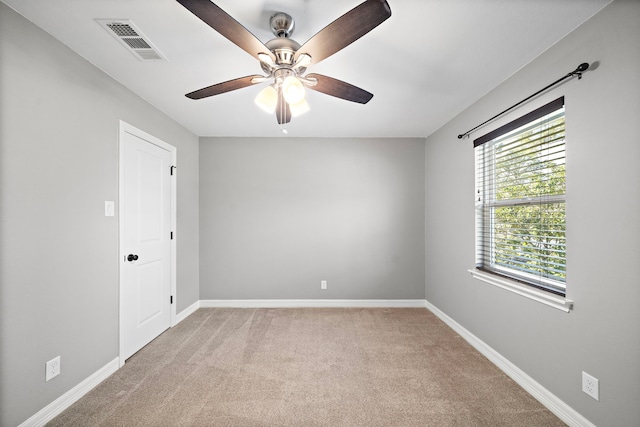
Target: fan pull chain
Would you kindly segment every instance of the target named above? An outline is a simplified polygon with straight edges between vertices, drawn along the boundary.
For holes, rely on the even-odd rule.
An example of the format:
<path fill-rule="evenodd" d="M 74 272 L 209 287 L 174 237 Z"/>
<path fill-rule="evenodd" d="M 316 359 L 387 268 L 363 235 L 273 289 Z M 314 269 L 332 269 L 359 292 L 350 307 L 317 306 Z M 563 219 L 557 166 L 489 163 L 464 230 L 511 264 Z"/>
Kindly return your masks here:
<path fill-rule="evenodd" d="M 277 108 L 279 108 L 280 115 L 281 121 L 284 117 L 285 119 L 286 111 L 286 102 L 283 95 L 281 86 L 278 90 L 279 92 L 278 100 L 278 104 Z M 280 128 L 281 130 L 285 135 L 288 134 L 288 130 L 286 128 L 286 123 L 280 123 Z"/>

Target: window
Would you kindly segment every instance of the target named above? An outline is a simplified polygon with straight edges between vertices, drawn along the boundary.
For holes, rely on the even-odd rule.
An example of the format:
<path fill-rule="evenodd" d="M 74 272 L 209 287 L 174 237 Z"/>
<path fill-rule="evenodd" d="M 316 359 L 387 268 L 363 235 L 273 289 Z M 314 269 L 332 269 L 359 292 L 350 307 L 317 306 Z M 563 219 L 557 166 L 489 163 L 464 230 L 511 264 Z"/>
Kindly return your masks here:
<path fill-rule="evenodd" d="M 499 276 L 498 280 L 507 278 L 506 282 L 516 281 L 518 288 L 532 287 L 561 297 L 565 297 L 566 281 L 565 194 L 565 139 L 564 98 L 560 98 L 474 141 L 476 164 L 476 271 Z"/>

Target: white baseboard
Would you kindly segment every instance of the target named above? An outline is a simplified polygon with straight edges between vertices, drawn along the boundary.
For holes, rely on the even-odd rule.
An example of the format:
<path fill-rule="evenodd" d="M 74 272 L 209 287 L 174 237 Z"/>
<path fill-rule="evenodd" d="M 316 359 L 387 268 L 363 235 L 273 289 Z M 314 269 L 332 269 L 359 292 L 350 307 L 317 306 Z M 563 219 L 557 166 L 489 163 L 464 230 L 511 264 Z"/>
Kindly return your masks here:
<path fill-rule="evenodd" d="M 120 368 L 119 358 L 115 358 L 97 371 L 67 392 L 51 403 L 22 423 L 19 427 L 38 427 L 43 426 L 70 406 L 108 377 Z"/>
<path fill-rule="evenodd" d="M 318 299 L 302 299 L 266 300 L 248 299 L 246 300 L 200 300 L 200 308 L 207 308 L 285 308 L 322 307 L 326 308 L 331 307 L 419 307 L 423 308 L 426 307 L 424 299 L 390 300 L 360 300 Z"/>
<path fill-rule="evenodd" d="M 515 365 L 491 347 L 470 332 L 429 302 L 425 301 L 426 308 L 432 312 L 482 354 L 510 377 L 518 384 L 565 423 L 572 427 L 596 427 L 596 426 L 536 381 Z"/>
<path fill-rule="evenodd" d="M 288 300 L 199 300 L 181 312 L 176 317 L 176 325 L 200 308 L 284 308 L 307 307 L 413 307 L 426 308 L 432 312 L 482 354 L 552 412 L 571 427 L 597 427 L 587 419 L 565 403 L 511 362 L 428 301 L 419 299 L 400 300 Z M 119 357 L 110 362 L 63 395 L 22 423 L 19 427 L 38 427 L 43 426 L 78 400 L 105 379 L 120 368 Z"/>
<path fill-rule="evenodd" d="M 177 325 L 179 323 L 195 312 L 201 305 L 200 306 L 200 301 L 197 301 L 176 315 L 176 320 L 173 326 Z"/>

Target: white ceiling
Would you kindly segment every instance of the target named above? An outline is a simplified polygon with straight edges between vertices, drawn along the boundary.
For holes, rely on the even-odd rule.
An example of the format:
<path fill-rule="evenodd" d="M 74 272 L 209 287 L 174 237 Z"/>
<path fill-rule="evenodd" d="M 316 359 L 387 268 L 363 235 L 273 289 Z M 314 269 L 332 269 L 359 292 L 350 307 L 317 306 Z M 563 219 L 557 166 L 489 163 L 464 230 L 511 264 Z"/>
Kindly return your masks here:
<path fill-rule="evenodd" d="M 311 111 L 292 120 L 287 126 L 290 137 L 426 137 L 600 10 L 612 0 L 388 0 L 393 15 L 378 27 L 343 50 L 308 69 L 354 84 L 374 94 L 373 100 L 363 106 L 311 91 L 306 92 Z M 174 0 L 1 0 L 128 88 L 199 136 L 283 136 L 275 117 L 260 110 L 252 101 L 264 84 L 200 100 L 189 100 L 184 94 L 215 83 L 262 72 L 258 61 L 214 31 Z M 362 0 L 215 0 L 218 5 L 264 42 L 274 37 L 269 28 L 269 15 L 282 11 L 294 16 L 296 27 L 292 37 L 301 44 L 338 17 L 359 4 Z M 137 59 L 97 23 L 95 19 L 130 19 L 168 60 L 163 62 L 144 62 Z M 558 70 L 559 75 L 572 70 Z"/>

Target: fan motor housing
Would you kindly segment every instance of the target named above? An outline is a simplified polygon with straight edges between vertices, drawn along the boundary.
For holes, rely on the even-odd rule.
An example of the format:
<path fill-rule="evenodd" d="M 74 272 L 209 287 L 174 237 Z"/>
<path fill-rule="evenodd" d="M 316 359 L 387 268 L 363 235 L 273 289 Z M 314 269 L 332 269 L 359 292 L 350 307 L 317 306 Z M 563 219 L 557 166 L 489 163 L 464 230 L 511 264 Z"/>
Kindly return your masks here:
<path fill-rule="evenodd" d="M 269 41 L 265 44 L 269 49 L 276 57 L 276 64 L 281 65 L 287 64 L 288 65 L 293 65 L 293 57 L 296 51 L 300 48 L 300 44 L 295 41 L 291 39 L 285 38 L 277 38 Z"/>
<path fill-rule="evenodd" d="M 276 59 L 275 62 L 278 67 L 291 67 L 294 63 L 294 56 L 296 52 L 300 47 L 300 44 L 294 40 L 288 38 L 280 37 L 268 41 L 264 45 L 275 55 Z M 270 74 L 273 70 L 272 65 L 262 62 L 261 61 L 261 66 L 264 72 Z M 303 73 L 305 69 L 300 66 L 298 73 Z"/>
<path fill-rule="evenodd" d="M 290 15 L 283 12 L 277 12 L 270 17 L 270 24 L 271 30 L 276 37 L 264 44 L 275 56 L 275 67 L 271 64 L 261 62 L 261 66 L 264 72 L 271 74 L 275 69 L 292 67 L 294 63 L 294 55 L 301 45 L 294 40 L 290 38 L 294 30 L 295 26 L 294 20 Z M 301 73 L 305 71 L 301 69 L 297 72 Z"/>

